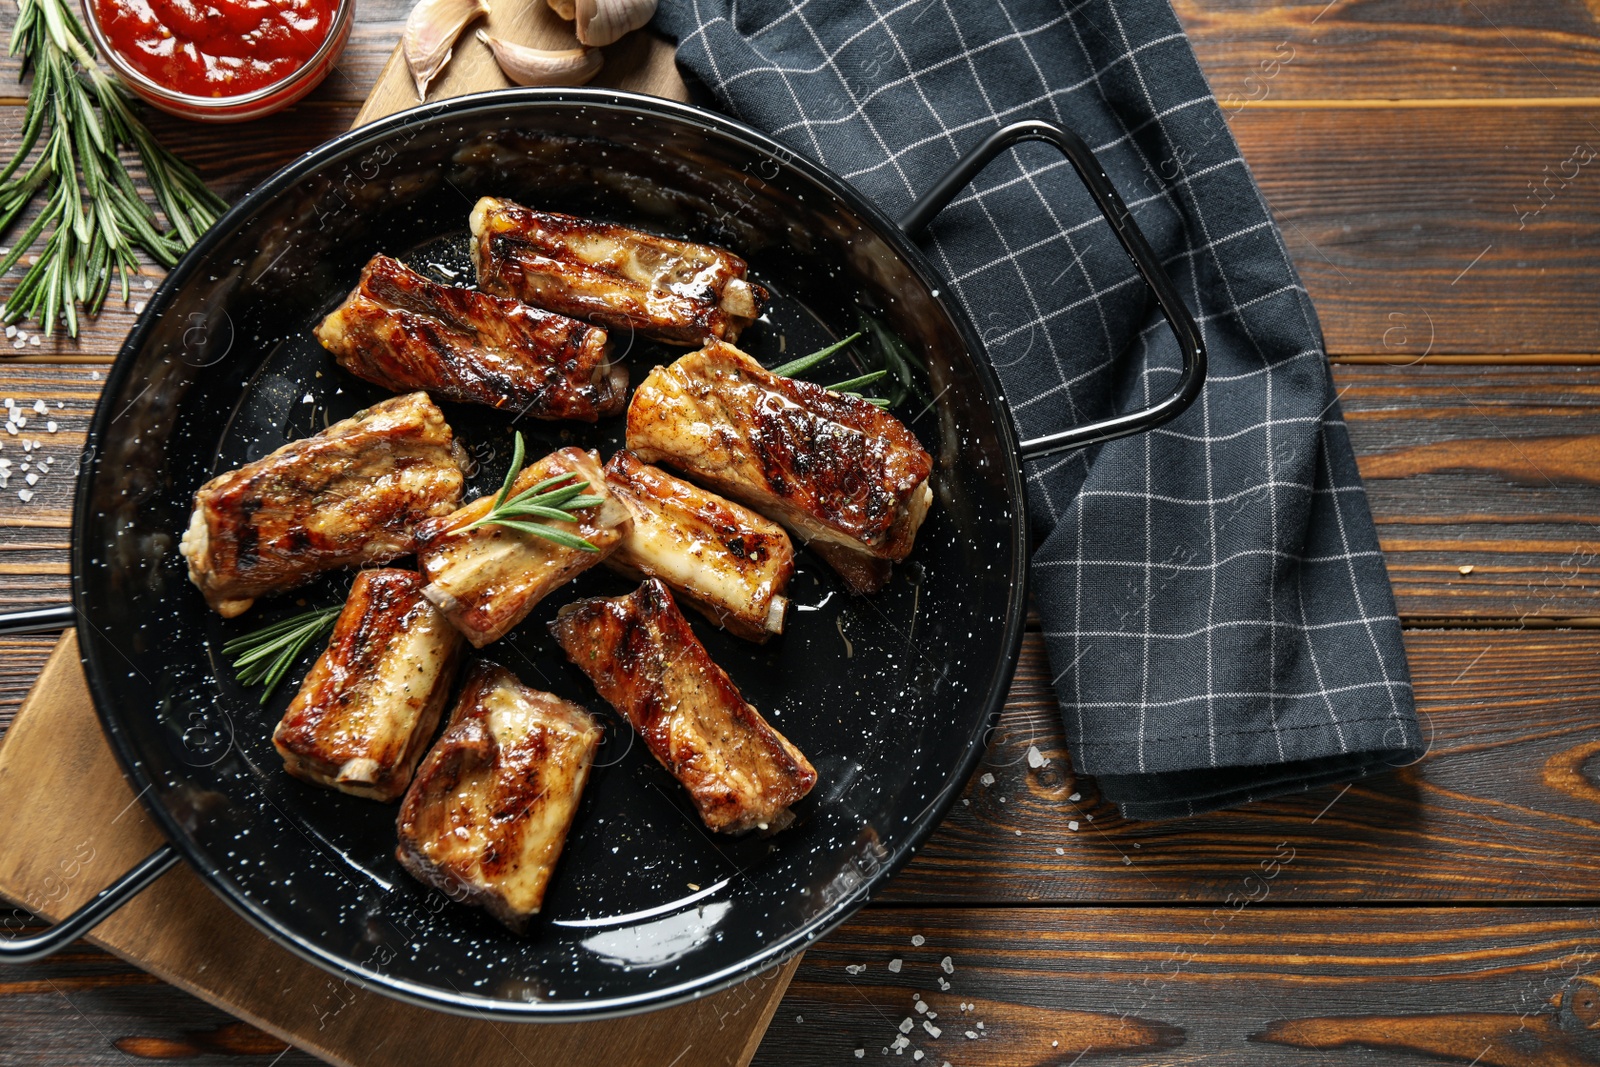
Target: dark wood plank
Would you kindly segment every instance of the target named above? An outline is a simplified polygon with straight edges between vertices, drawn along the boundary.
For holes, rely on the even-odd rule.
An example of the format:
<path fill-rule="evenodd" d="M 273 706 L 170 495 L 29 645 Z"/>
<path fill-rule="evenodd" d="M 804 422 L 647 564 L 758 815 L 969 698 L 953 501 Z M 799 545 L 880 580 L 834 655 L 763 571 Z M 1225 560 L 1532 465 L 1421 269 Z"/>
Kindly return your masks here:
<path fill-rule="evenodd" d="M 49 653 L 56 643 L 56 634 L 0 636 L 0 740 L 24 698 L 33 684 Z"/>
<path fill-rule="evenodd" d="M 1408 619 L 1569 620 L 1600 616 L 1593 594 L 1600 585 L 1600 550 L 1593 545 L 1600 504 L 1595 485 L 1600 439 L 1600 383 L 1585 369 L 1572 367 L 1368 366 L 1336 367 L 1335 378 L 1364 473 L 1401 611 Z M 38 434 L 44 454 L 56 457 L 52 473 L 31 489 L 35 496 L 26 505 L 15 496 L 24 481 L 16 472 L 0 499 L 0 609 L 35 605 L 67 595 L 67 529 L 71 514 L 72 471 L 103 376 L 103 367 L 0 363 L 0 396 L 16 399 L 31 414 L 22 436 L 33 440 L 32 403 L 43 398 L 59 432 Z M 20 464 L 18 439 L 0 435 L 0 456 Z"/>
<path fill-rule="evenodd" d="M 1600 242 L 1600 155 L 1579 166 L 1573 151 L 1600 153 L 1600 134 L 1580 107 L 1451 107 L 1420 109 L 1245 109 L 1232 119 L 1232 128 L 1279 222 L 1290 250 L 1317 304 L 1330 351 L 1338 355 L 1563 354 L 1600 352 L 1600 318 L 1591 313 L 1595 271 L 1589 251 Z M 152 123 L 167 144 L 193 162 L 224 195 L 237 196 L 290 158 L 345 130 L 354 115 L 354 104 L 315 102 L 256 123 L 244 142 L 219 139 L 206 127 L 161 117 Z M 131 308 L 115 306 L 79 342 L 60 351 L 112 356 L 132 321 Z M 18 128 L 20 108 L 0 106 L 0 144 Z"/>
<path fill-rule="evenodd" d="M 1128 823 L 1100 800 L 1091 780 L 1075 778 L 1066 749 L 1041 641 L 1030 634 L 1008 704 L 985 759 L 942 827 L 886 891 L 884 900 L 930 904 L 1226 901 L 1255 870 L 1261 855 L 1281 846 L 1295 855 L 1276 892 L 1290 901 L 1600 901 L 1600 860 L 1591 844 L 1600 823 L 1600 738 L 1592 714 L 1600 699 L 1600 634 L 1589 632 L 1450 631 L 1409 633 L 1408 651 L 1430 748 L 1423 764 L 1353 785 L 1173 823 Z M 37 667 L 46 640 L 15 637 L 0 643 L 0 677 L 20 686 Z M 1049 762 L 1030 767 L 1030 748 Z"/>
<path fill-rule="evenodd" d="M 1529 98 L 1594 96 L 1600 83 L 1600 28 L 1593 5 L 1576 0 L 1529 3 L 1518 0 L 1477 0 L 1471 3 L 1419 3 L 1412 0 L 1365 0 L 1354 2 L 1320 0 L 1266 5 L 1252 0 L 1176 0 L 1174 5 L 1220 103 L 1231 109 L 1255 101 L 1351 99 L 1402 100 L 1449 98 Z"/>
<path fill-rule="evenodd" d="M 1280 848 L 1294 856 L 1274 889 L 1274 899 L 1293 901 L 1600 901 L 1600 857 L 1591 846 L 1600 822 L 1600 734 L 1592 710 L 1600 704 L 1600 635 L 1590 631 L 1532 632 L 1409 632 L 1407 646 L 1429 751 L 1421 764 L 1354 784 L 1171 823 L 1126 822 L 1072 771 L 1041 641 L 1029 634 L 1007 707 L 984 762 L 941 827 L 881 897 L 897 903 L 1088 902 L 1222 902 L 1240 894 L 1262 858 Z M 1049 761 L 1033 768 L 1030 748 Z"/>
<path fill-rule="evenodd" d="M 1588 1028 L 1600 964 L 1600 912 L 1595 909 L 1309 909 L 1276 907 L 1278 881 L 1261 880 L 1262 903 L 1228 909 L 868 909 L 809 952 L 754 1062 L 765 1067 L 882 1062 L 905 1027 L 909 1043 L 895 1063 L 943 1064 L 1012 1067 L 1108 1062 L 1263 1067 L 1452 1063 L 1465 1067 L 1571 1067 L 1600 1064 L 1600 1041 Z M 938 1017 L 928 1030 L 919 1002 Z M 1565 1010 L 1551 1003 L 1562 992 Z"/>

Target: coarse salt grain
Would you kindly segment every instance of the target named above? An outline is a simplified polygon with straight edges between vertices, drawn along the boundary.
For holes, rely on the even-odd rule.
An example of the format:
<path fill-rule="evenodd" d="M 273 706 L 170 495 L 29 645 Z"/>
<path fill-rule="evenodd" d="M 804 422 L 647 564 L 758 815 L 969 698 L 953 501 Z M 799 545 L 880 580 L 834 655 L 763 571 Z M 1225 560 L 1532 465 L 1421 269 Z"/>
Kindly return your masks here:
<path fill-rule="evenodd" d="M 40 339 L 38 335 L 30 335 L 28 338 L 28 345 L 35 347 L 39 347 L 41 343 Z"/>
<path fill-rule="evenodd" d="M 931 1022 L 925 1020 L 923 1023 L 924 1030 L 930 1034 L 933 1038 L 938 1039 L 942 1034 L 942 1030 Z"/>
<path fill-rule="evenodd" d="M 5 425 L 5 429 L 7 433 L 13 436 L 17 435 L 17 428 L 14 422 L 7 421 Z"/>
<path fill-rule="evenodd" d="M 1029 767 L 1036 769 L 1040 768 L 1044 765 L 1046 761 L 1036 746 L 1030 745 L 1026 754 Z"/>
<path fill-rule="evenodd" d="M 39 414 L 46 414 L 48 410 L 48 407 L 42 399 L 37 399 L 33 406 L 33 410 Z"/>
<path fill-rule="evenodd" d="M 862 964 L 852 964 L 846 965 L 845 969 L 848 974 L 855 975 L 862 973 L 866 969 L 866 965 Z"/>
<path fill-rule="evenodd" d="M 1057 855 L 1064 855 L 1065 851 L 1063 847 L 1056 847 L 1055 851 Z"/>
<path fill-rule="evenodd" d="M 888 970 L 892 973 L 900 973 L 903 963 L 902 959 L 898 958 L 893 958 L 888 964 Z"/>
<path fill-rule="evenodd" d="M 965 1036 L 970 1040 L 978 1040 L 978 1035 L 974 1030 L 969 1030 L 965 1032 Z"/>
<path fill-rule="evenodd" d="M 920 1049 L 913 1052 L 913 1061 L 921 1061 L 924 1057 L 924 1052 Z"/>
<path fill-rule="evenodd" d="M 38 473 L 31 472 L 26 475 L 25 480 L 29 486 L 36 485 L 39 479 Z"/>
<path fill-rule="evenodd" d="M 921 1014 L 925 1014 L 928 1010 L 928 1006 L 925 1001 L 918 998 L 914 1004 L 914 1010 Z"/>
<path fill-rule="evenodd" d="M 947 974 L 952 974 L 954 970 L 952 959 L 949 955 L 941 960 L 940 965 L 943 971 Z"/>
<path fill-rule="evenodd" d="M 28 489 L 20 489 L 17 494 L 20 500 L 25 503 L 29 502 L 33 497 L 32 491 Z"/>
<path fill-rule="evenodd" d="M 982 785 L 987 786 L 992 786 L 995 782 L 995 777 L 992 773 L 986 772 L 979 778 Z"/>
<path fill-rule="evenodd" d="M 951 988 L 949 983 L 941 976 L 938 980 L 939 987 L 943 991 L 947 991 Z"/>
<path fill-rule="evenodd" d="M 891 1047 L 899 1055 L 904 1049 L 910 1045 L 910 1039 L 903 1035 L 896 1037 Z"/>
<path fill-rule="evenodd" d="M 910 943 L 914 946 L 919 947 L 924 944 L 926 939 L 923 935 L 918 934 L 913 936 Z"/>
<path fill-rule="evenodd" d="M 58 424 L 54 421 L 47 421 L 46 428 L 48 432 L 53 434 L 58 432 Z"/>
<path fill-rule="evenodd" d="M 1075 792 L 1068 798 L 1070 802 L 1076 802 L 1082 799 L 1080 793 Z"/>
<path fill-rule="evenodd" d="M 134 305 L 134 314 L 142 314 L 146 307 L 146 302 L 141 300 Z"/>
<path fill-rule="evenodd" d="M 864 1058 L 865 1054 L 864 1048 L 857 1048 L 854 1052 L 855 1058 L 859 1059 Z"/>
<path fill-rule="evenodd" d="M 915 1024 L 911 1017 L 906 1017 L 898 1027 L 898 1028 L 902 1034 L 909 1033 Z"/>
<path fill-rule="evenodd" d="M 1071 820 L 1068 824 L 1069 830 L 1074 831 L 1078 831 L 1080 826 L 1079 822 L 1075 820 Z"/>

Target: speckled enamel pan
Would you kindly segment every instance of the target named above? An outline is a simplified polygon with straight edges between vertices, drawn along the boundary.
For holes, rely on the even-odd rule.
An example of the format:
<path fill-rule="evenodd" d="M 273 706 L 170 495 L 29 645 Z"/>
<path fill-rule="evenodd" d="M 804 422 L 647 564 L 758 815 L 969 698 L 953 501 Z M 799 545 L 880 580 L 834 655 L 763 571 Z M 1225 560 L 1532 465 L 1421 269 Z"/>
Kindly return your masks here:
<path fill-rule="evenodd" d="M 94 419 L 76 496 L 73 607 L 43 620 L 78 617 L 84 668 L 103 727 L 131 784 L 170 842 L 72 918 L 41 935 L 5 946 L 5 959 L 42 956 L 93 925 L 181 857 L 240 914 L 289 949 L 360 984 L 427 1007 L 516 1020 L 590 1019 L 654 1009 L 707 994 L 785 960 L 850 916 L 932 833 L 976 765 L 1009 688 L 1024 626 L 1027 560 L 1023 459 L 1145 430 L 1176 415 L 1198 394 L 1205 368 L 1199 333 L 1117 195 L 1079 138 L 1038 121 L 994 132 L 896 224 L 836 177 L 752 129 L 695 107 L 601 89 L 524 89 L 460 98 L 406 112 L 348 134 L 298 159 L 241 200 L 167 277 L 118 356 Z M 774 296 L 770 314 L 739 342 L 765 361 L 806 353 L 852 330 L 866 311 L 900 337 L 927 367 L 921 395 L 898 410 L 935 458 L 936 504 L 913 553 L 881 595 L 855 598 L 803 550 L 786 634 L 759 648 L 694 621 L 707 646 L 756 706 L 809 756 L 820 776 L 793 826 L 773 836 L 711 837 L 680 790 L 551 643 L 544 624 L 572 597 L 623 592 L 629 584 L 596 568 L 485 653 L 531 684 L 592 707 L 608 731 L 543 910 L 523 937 L 411 880 L 395 861 L 395 808 L 309 786 L 285 775 L 269 736 L 296 686 L 285 684 L 263 708 L 219 656 L 223 641 L 311 604 L 338 604 L 351 577 L 340 573 L 225 622 L 205 607 L 176 549 L 196 488 L 211 476 L 348 415 L 385 394 L 339 371 L 309 328 L 343 297 L 372 253 L 389 252 L 442 279 L 472 280 L 465 252 L 467 210 L 484 193 L 722 245 L 739 252 Z M 1176 332 L 1186 361 L 1176 389 L 1154 406 L 1038 440 L 1019 442 L 977 332 L 914 242 L 918 232 L 991 158 L 1022 139 L 1054 143 L 1078 171 Z M 446 404 L 449 421 L 479 461 L 470 496 L 497 487 L 508 461 L 511 415 Z M 572 442 L 609 452 L 621 444 L 621 418 L 594 426 L 520 421 L 531 453 Z M 634 380 L 674 352 L 639 341 L 628 354 Z"/>

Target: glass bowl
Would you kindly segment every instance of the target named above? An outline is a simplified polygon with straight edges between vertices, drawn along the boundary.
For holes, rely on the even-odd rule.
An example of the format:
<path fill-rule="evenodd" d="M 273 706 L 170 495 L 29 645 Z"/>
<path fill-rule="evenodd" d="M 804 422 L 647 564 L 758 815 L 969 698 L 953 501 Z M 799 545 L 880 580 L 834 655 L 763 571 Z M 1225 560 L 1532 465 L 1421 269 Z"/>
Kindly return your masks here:
<path fill-rule="evenodd" d="M 157 108 L 186 119 L 211 122 L 235 122 L 257 118 L 285 108 L 301 99 L 321 82 L 336 63 L 348 40 L 353 19 L 355 0 L 339 0 L 328 37 L 304 64 L 275 83 L 232 96 L 198 96 L 176 90 L 159 83 L 137 69 L 112 46 L 99 21 L 95 0 L 81 0 L 85 21 L 101 55 L 125 84 L 140 97 Z"/>

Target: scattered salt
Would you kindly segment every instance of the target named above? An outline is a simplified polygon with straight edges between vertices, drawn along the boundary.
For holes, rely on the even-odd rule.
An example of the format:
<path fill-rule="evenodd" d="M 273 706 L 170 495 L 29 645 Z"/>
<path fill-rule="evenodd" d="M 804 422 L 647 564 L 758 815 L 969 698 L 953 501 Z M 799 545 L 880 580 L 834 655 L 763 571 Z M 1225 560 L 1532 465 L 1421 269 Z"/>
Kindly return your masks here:
<path fill-rule="evenodd" d="M 1064 855 L 1065 851 L 1063 847 L 1056 847 L 1055 851 L 1057 855 Z"/>
<path fill-rule="evenodd" d="M 906 1017 L 898 1027 L 901 1033 L 909 1033 L 915 1024 L 910 1017 Z"/>
<path fill-rule="evenodd" d="M 974 1030 L 969 1030 L 965 1032 L 965 1036 L 970 1040 L 978 1040 L 978 1035 Z"/>
<path fill-rule="evenodd" d="M 1126 856 L 1122 856 L 1124 865 L 1131 865 L 1132 862 L 1130 857 Z"/>
<path fill-rule="evenodd" d="M 38 474 L 31 472 L 26 475 L 25 480 L 29 486 L 36 485 L 39 479 Z"/>
<path fill-rule="evenodd" d="M 914 1051 L 913 1058 L 914 1061 L 921 1061 L 924 1057 L 924 1053 L 921 1049 Z"/>
<path fill-rule="evenodd" d="M 904 1035 L 901 1035 L 896 1038 L 890 1047 L 899 1055 L 903 1050 L 910 1045 L 910 1039 Z"/>
<path fill-rule="evenodd" d="M 795 1019 L 796 1024 L 803 1024 L 803 1016 L 797 1015 Z"/>
<path fill-rule="evenodd" d="M 48 432 L 53 434 L 58 432 L 58 424 L 54 421 L 48 421 L 46 424 L 46 428 Z"/>
<path fill-rule="evenodd" d="M 5 429 L 7 433 L 13 436 L 17 435 L 17 427 L 15 423 L 8 420 L 5 424 Z"/>
<path fill-rule="evenodd" d="M 926 1002 L 919 998 L 914 1002 L 914 1010 L 920 1014 L 925 1014 L 928 1010 L 928 1006 Z"/>
<path fill-rule="evenodd" d="M 1068 798 L 1070 802 L 1077 802 L 1082 799 L 1080 793 L 1075 792 Z"/>
<path fill-rule="evenodd" d="M 26 417 L 19 414 L 12 419 L 18 428 L 22 428 L 26 426 Z"/>
<path fill-rule="evenodd" d="M 17 327 L 14 325 L 8 325 L 5 329 L 5 336 L 9 338 L 15 337 L 17 332 Z"/>
<path fill-rule="evenodd" d="M 134 314 L 142 314 L 146 307 L 146 302 L 141 300 L 134 305 Z"/>
<path fill-rule="evenodd" d="M 951 988 L 949 983 L 942 976 L 938 980 L 939 987 L 943 991 L 947 991 Z"/>
<path fill-rule="evenodd" d="M 844 967 L 848 974 L 855 975 L 862 973 L 866 969 L 866 965 L 862 964 L 851 964 Z"/>
<path fill-rule="evenodd" d="M 30 335 L 27 340 L 29 345 L 35 347 L 39 347 L 41 343 L 38 335 Z"/>
<path fill-rule="evenodd" d="M 910 943 L 914 946 L 919 947 L 924 944 L 926 939 L 923 935 L 918 934 L 913 936 Z"/>
<path fill-rule="evenodd" d="M 935 1039 L 939 1038 L 942 1034 L 942 1030 L 931 1022 L 925 1020 L 922 1027 Z"/>
<path fill-rule="evenodd" d="M 1075 820 L 1071 820 L 1068 824 L 1069 830 L 1074 831 L 1078 831 L 1080 826 L 1079 822 Z"/>
<path fill-rule="evenodd" d="M 32 491 L 28 489 L 20 489 L 17 494 L 20 500 L 25 503 L 29 502 L 33 497 Z"/>
<path fill-rule="evenodd" d="M 1036 746 L 1030 745 L 1026 754 L 1029 767 L 1036 769 L 1043 767 L 1046 761 Z"/>
<path fill-rule="evenodd" d="M 888 965 L 888 970 L 892 973 L 900 973 L 903 961 L 899 958 L 893 958 Z"/>
<path fill-rule="evenodd" d="M 989 772 L 985 772 L 980 778 L 980 782 L 985 786 L 992 786 L 995 782 L 995 776 Z"/>
<path fill-rule="evenodd" d="M 951 956 L 946 956 L 941 960 L 940 965 L 943 971 L 947 974 L 952 974 L 954 970 Z"/>
<path fill-rule="evenodd" d="M 855 1057 L 859 1059 L 864 1058 L 865 1054 L 864 1048 L 857 1048 L 854 1053 Z"/>
<path fill-rule="evenodd" d="M 37 399 L 32 409 L 39 414 L 46 414 L 48 411 L 48 407 L 42 399 Z"/>

